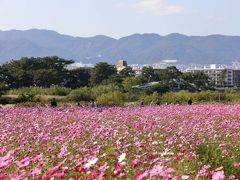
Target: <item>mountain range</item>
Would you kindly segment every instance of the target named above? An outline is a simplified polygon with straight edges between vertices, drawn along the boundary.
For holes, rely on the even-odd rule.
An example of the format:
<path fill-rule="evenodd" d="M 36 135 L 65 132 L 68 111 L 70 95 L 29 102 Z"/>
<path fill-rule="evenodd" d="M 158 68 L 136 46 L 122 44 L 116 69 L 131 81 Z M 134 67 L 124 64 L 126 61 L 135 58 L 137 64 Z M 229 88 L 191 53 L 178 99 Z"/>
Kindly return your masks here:
<path fill-rule="evenodd" d="M 163 36 L 156 34 L 135 34 L 118 39 L 100 35 L 86 38 L 69 36 L 60 34 L 54 31 L 46 30 L 32 29 L 23 31 L 16 30 L 4 31 L 0 31 L 0 63 L 23 57 L 40 57 L 57 55 L 63 58 L 75 60 L 75 62 L 90 63 L 96 63 L 102 61 L 113 63 L 120 59 L 124 59 L 130 64 L 150 64 L 159 62 L 159 61 L 168 59 L 173 60 L 178 60 L 178 63 L 185 64 L 193 63 L 198 64 L 208 64 L 212 63 L 223 64 L 229 64 L 233 61 L 240 60 L 240 36 L 208 35 L 210 36 L 188 36 L 176 33 Z"/>

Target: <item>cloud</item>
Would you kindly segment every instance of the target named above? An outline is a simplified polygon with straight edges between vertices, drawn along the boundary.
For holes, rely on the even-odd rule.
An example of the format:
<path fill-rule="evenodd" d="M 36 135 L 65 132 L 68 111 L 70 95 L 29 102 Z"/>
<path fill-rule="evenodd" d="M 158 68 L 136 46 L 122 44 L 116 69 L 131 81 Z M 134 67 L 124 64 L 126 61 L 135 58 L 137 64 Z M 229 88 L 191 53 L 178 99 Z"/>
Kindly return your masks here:
<path fill-rule="evenodd" d="M 175 14 L 179 13 L 183 11 L 184 7 L 179 5 L 171 5 L 166 2 L 166 0 L 141 0 L 141 1 L 134 4 L 133 7 L 137 12 L 151 15 L 156 16 L 166 16 Z"/>

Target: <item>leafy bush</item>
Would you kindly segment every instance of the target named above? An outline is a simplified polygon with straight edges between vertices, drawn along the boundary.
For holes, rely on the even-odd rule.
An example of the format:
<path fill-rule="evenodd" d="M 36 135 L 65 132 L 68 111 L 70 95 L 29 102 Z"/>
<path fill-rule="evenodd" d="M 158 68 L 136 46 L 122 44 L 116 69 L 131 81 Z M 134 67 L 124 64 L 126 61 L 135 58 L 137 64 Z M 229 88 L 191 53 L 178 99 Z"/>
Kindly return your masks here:
<path fill-rule="evenodd" d="M 201 91 L 203 92 L 194 93 L 193 96 L 194 96 L 193 99 L 198 102 L 224 102 L 222 103 L 232 102 L 233 100 L 232 95 L 231 97 L 231 93 L 224 91 L 225 92 L 211 91 Z"/>
<path fill-rule="evenodd" d="M 17 103 L 34 102 L 39 102 L 40 100 L 40 98 L 35 96 L 36 95 L 28 93 L 26 94 L 20 94 L 16 100 Z"/>
<path fill-rule="evenodd" d="M 110 85 L 102 85 L 96 86 L 93 88 L 92 89 L 93 97 L 95 98 L 99 97 L 104 94 L 111 92 L 117 91 L 121 91 L 119 86 L 117 86 L 113 84 L 108 84 Z"/>
<path fill-rule="evenodd" d="M 0 97 L 0 104 L 6 105 L 7 104 L 14 104 L 15 102 L 15 100 L 13 98 L 9 97 Z"/>
<path fill-rule="evenodd" d="M 70 94 L 69 94 L 67 98 L 72 101 L 78 102 L 81 101 L 90 101 L 92 97 L 90 88 L 84 87 L 83 88 L 75 89 L 77 90 L 72 90 Z"/>
<path fill-rule="evenodd" d="M 43 95 L 55 95 L 64 96 L 68 95 L 71 91 L 71 89 L 69 88 L 64 87 L 60 86 L 52 86 L 48 88 L 36 87 L 26 87 L 18 89 L 13 89 L 9 91 L 8 90 L 8 94 L 20 95 L 21 94 L 26 94 Z"/>
<path fill-rule="evenodd" d="M 182 104 L 187 103 L 188 100 L 192 98 L 193 98 L 193 93 L 191 93 L 184 91 L 180 91 L 182 92 L 169 92 L 165 94 L 161 97 L 161 103 L 167 103 Z"/>
<path fill-rule="evenodd" d="M 185 91 L 181 91 L 179 92 L 171 92 L 164 94 L 161 98 L 161 102 L 164 103 L 185 104 L 189 99 L 191 99 L 195 102 L 199 103 L 216 102 L 226 103 L 230 102 L 234 102 L 234 96 L 238 96 L 233 94 L 229 92 L 207 91 L 204 91 L 193 93 Z M 238 95 L 239 101 L 240 99 L 240 95 Z"/>
<path fill-rule="evenodd" d="M 126 101 L 129 102 L 133 102 L 138 101 L 140 96 L 138 91 L 131 91 L 133 92 L 128 92 L 124 93 L 126 98 Z"/>
<path fill-rule="evenodd" d="M 119 91 L 112 91 L 114 92 L 110 92 L 100 95 L 101 96 L 97 97 L 97 101 L 98 105 L 115 106 L 120 106 L 124 105 L 124 103 L 126 99 L 125 94 Z"/>
<path fill-rule="evenodd" d="M 47 89 L 50 94 L 48 95 L 55 95 L 64 96 L 68 95 L 71 91 L 71 90 L 72 89 L 61 86 L 51 86 L 51 87 Z"/>
<path fill-rule="evenodd" d="M 148 96 L 143 97 L 144 101 L 145 106 L 146 105 L 150 105 L 152 103 L 156 104 L 159 103 L 159 94 L 156 92 L 154 92 L 154 93 Z"/>

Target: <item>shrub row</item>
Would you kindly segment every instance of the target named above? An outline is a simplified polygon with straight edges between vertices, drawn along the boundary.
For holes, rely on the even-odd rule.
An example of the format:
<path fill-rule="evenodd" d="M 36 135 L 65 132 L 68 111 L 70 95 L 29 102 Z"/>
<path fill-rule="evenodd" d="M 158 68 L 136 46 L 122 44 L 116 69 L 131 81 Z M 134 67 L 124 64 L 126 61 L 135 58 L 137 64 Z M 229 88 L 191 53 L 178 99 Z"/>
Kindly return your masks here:
<path fill-rule="evenodd" d="M 71 90 L 71 89 L 59 86 L 52 86 L 49 88 L 34 87 L 17 89 L 8 91 L 8 94 L 14 94 L 19 96 L 13 101 L 11 98 L 1 98 L 0 103 L 5 104 L 9 102 L 12 104 L 16 103 L 35 102 L 43 102 L 47 103 L 54 96 L 63 96 L 63 99 L 57 99 L 61 102 L 67 103 L 68 102 L 76 103 L 81 102 L 88 102 L 92 99 L 96 100 L 99 106 L 100 105 L 120 106 L 128 104 L 134 104 L 134 101 L 136 105 L 142 99 L 144 99 L 144 105 L 155 104 L 185 104 L 190 98 L 195 103 L 206 103 L 210 102 L 231 103 L 240 103 L 240 91 L 204 91 L 192 93 L 187 91 L 169 92 L 164 94 L 160 94 L 156 92 L 147 95 L 142 91 L 134 91 L 126 92 L 118 86 L 112 84 L 108 85 L 102 85 L 96 86 L 92 88 L 88 87 L 84 87 L 77 89 Z M 46 97 L 44 98 L 40 96 Z"/>

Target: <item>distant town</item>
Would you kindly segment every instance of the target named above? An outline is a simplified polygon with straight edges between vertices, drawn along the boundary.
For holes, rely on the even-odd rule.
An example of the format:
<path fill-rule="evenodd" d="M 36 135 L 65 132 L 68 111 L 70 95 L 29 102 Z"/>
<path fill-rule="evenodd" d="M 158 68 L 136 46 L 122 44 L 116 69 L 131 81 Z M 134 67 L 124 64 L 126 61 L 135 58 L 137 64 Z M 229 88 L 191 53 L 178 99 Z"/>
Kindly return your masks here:
<path fill-rule="evenodd" d="M 240 88 L 240 61 L 234 61 L 231 65 L 223 64 L 204 64 L 206 65 L 198 64 L 179 64 L 177 60 L 162 60 L 157 63 L 151 64 L 130 64 L 128 65 L 127 61 L 123 60 L 118 60 L 116 63 L 116 67 L 118 71 L 118 72 L 122 70 L 128 66 L 132 68 L 136 75 L 140 75 L 143 68 L 144 67 L 152 67 L 155 71 L 163 69 L 165 69 L 168 67 L 174 66 L 179 70 L 182 72 L 198 72 L 196 71 L 204 72 L 214 83 L 217 87 L 232 88 Z M 90 68 L 94 67 L 94 64 L 75 63 L 68 66 L 68 69 L 74 69 L 82 67 Z M 221 81 L 222 77 L 224 79 L 224 83 L 222 85 Z"/>

